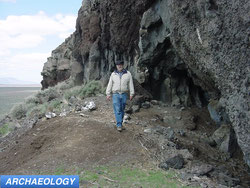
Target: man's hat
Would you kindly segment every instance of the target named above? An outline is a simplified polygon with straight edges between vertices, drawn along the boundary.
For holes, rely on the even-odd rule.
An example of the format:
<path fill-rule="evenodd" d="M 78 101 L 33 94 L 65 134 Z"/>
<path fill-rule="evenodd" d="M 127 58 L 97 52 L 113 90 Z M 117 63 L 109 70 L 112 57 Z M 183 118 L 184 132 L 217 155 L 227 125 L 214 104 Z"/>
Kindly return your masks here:
<path fill-rule="evenodd" d="M 125 63 L 123 61 L 119 60 L 114 63 L 117 65 L 123 65 Z"/>

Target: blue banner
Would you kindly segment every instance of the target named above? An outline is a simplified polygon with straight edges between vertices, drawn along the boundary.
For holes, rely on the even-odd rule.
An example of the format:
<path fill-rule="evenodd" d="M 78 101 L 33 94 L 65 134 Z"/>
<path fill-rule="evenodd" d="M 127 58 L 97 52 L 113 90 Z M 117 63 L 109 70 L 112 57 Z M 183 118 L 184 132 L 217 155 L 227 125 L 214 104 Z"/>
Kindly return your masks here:
<path fill-rule="evenodd" d="M 0 180 L 1 181 L 0 186 L 2 188 L 19 188 L 23 187 L 28 188 L 38 188 L 42 187 L 57 188 L 79 188 L 79 176 L 77 175 L 1 175 Z"/>

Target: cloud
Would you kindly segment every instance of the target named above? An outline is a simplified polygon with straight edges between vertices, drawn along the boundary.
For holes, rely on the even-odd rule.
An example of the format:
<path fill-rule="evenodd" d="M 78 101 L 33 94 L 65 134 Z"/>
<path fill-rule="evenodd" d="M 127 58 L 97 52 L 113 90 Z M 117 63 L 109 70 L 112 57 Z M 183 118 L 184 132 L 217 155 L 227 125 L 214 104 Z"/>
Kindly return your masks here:
<path fill-rule="evenodd" d="M 40 82 L 42 78 L 40 73 L 41 73 L 43 66 L 47 59 L 50 55 L 50 53 L 18 53 L 18 54 L 8 57 L 1 59 L 0 60 L 0 67 L 1 67 L 5 67 L 3 69 L 1 68 L 0 71 L 0 77 L 13 77 L 22 80 L 26 80 L 33 81 L 38 83 Z"/>
<path fill-rule="evenodd" d="M 58 42 L 62 41 L 70 35 L 75 29 L 76 15 L 69 15 L 57 14 L 53 16 L 49 16 L 41 11 L 34 15 L 23 15 L 19 16 L 11 15 L 4 19 L 0 19 L 0 77 L 13 77 L 22 80 L 33 81 L 40 82 L 42 78 L 41 74 L 43 66 L 47 59 L 50 55 L 51 48 L 57 48 Z"/>
<path fill-rule="evenodd" d="M 41 36 L 33 34 L 32 35 L 26 34 L 19 34 L 15 36 L 11 36 L 6 34 L 2 34 L 1 36 L 0 34 L 0 41 L 2 48 L 7 49 L 21 49 L 35 47 L 39 45 L 43 40 L 44 42 L 44 38 Z M 0 48 L 1 50 L 1 46 Z"/>
<path fill-rule="evenodd" d="M 74 28 L 75 28 L 76 16 L 72 15 L 64 15 L 58 14 L 54 16 L 50 17 L 43 12 L 41 10 L 38 14 L 34 15 L 9 16 L 4 20 L 0 20 L 0 41 L 1 45 L 0 49 L 19 48 L 29 48 L 37 46 L 43 41 L 46 40 L 46 36 L 55 36 L 60 38 L 63 36 L 69 36 L 69 34 L 73 32 Z"/>

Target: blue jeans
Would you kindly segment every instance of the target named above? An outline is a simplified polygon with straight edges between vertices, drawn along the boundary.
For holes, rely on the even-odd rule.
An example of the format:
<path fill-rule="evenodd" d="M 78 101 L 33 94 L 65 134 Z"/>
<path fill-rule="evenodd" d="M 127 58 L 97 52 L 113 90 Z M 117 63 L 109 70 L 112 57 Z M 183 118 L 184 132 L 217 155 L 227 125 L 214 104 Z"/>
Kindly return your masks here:
<path fill-rule="evenodd" d="M 127 93 L 119 94 L 116 93 L 112 95 L 113 103 L 113 107 L 116 120 L 116 123 L 117 127 L 121 127 L 122 125 L 124 114 L 124 112 L 126 104 L 127 97 Z"/>

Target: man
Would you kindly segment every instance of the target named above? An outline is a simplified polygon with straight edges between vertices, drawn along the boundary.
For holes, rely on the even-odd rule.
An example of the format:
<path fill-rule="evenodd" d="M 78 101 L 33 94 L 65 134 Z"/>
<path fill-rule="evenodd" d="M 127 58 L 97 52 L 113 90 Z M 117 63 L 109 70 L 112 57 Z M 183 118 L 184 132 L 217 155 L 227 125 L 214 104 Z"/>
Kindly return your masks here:
<path fill-rule="evenodd" d="M 134 99 L 133 98 L 134 94 L 134 88 L 132 76 L 130 72 L 123 67 L 124 63 L 123 61 L 118 61 L 114 64 L 116 64 L 116 70 L 111 74 L 108 85 L 106 89 L 107 100 L 111 100 L 111 92 L 112 94 L 113 104 L 114 114 L 115 114 L 117 130 L 122 132 L 122 125 L 126 103 L 126 101 L 129 94 L 130 100 Z"/>

